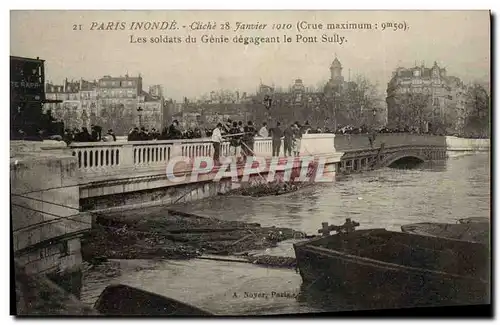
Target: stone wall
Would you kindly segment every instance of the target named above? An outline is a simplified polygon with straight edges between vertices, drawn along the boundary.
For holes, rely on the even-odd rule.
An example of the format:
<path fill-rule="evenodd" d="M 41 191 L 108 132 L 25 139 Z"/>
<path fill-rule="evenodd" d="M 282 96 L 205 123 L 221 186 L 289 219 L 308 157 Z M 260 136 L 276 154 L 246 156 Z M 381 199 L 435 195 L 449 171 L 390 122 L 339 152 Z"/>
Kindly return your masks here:
<path fill-rule="evenodd" d="M 18 263 L 30 274 L 42 274 L 49 275 L 57 284 L 59 279 L 66 290 L 79 296 L 81 280 L 81 266 L 82 260 L 80 248 L 80 236 L 91 227 L 91 215 L 79 213 L 79 188 L 75 158 L 64 153 L 64 148 L 56 144 L 25 142 L 11 142 L 10 174 L 11 188 L 11 211 L 14 255 Z M 42 146 L 50 146 L 48 150 L 43 150 Z"/>
<path fill-rule="evenodd" d="M 446 136 L 446 142 L 447 150 L 450 151 L 490 151 L 490 139 L 479 139 L 461 138 L 450 136 Z"/>

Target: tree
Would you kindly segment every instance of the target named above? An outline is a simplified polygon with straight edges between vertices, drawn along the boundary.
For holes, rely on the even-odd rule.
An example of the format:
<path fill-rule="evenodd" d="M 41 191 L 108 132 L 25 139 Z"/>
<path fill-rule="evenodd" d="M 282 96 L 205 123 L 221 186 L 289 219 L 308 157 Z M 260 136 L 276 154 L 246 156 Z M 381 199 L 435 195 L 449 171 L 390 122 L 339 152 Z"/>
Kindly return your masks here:
<path fill-rule="evenodd" d="M 398 94 L 395 99 L 396 105 L 396 111 L 392 112 L 395 117 L 395 127 L 399 128 L 424 130 L 430 119 L 430 112 L 429 108 L 430 100 L 430 95 L 421 93 L 409 92 L 411 93 Z"/>
<path fill-rule="evenodd" d="M 88 125 L 89 117 L 86 110 L 83 110 L 81 116 L 82 125 L 85 127 L 89 126 Z"/>
<path fill-rule="evenodd" d="M 477 83 L 468 88 L 467 94 L 466 107 L 465 129 L 464 131 L 466 135 L 471 136 L 490 137 L 490 97 L 487 90 L 481 85 Z"/>
<path fill-rule="evenodd" d="M 349 123 L 354 126 L 370 125 L 375 123 L 374 115 L 373 112 L 380 110 L 381 97 L 378 92 L 376 85 L 372 84 L 365 76 L 357 75 L 352 82 L 348 82 L 346 90 L 341 97 L 343 109 Z"/>
<path fill-rule="evenodd" d="M 130 117 L 126 114 L 124 104 L 109 104 L 102 107 L 101 112 L 102 123 L 103 128 L 108 129 L 114 129 L 115 133 L 121 135 L 126 134 L 133 123 L 130 119 Z"/>
<path fill-rule="evenodd" d="M 57 103 L 53 112 L 53 116 L 58 120 L 63 120 L 64 114 L 64 112 L 61 106 L 61 103 Z"/>
<path fill-rule="evenodd" d="M 89 119 L 90 120 L 90 124 L 94 125 L 99 124 L 102 124 L 100 123 L 99 123 L 99 119 L 96 114 L 95 111 L 91 111 Z"/>

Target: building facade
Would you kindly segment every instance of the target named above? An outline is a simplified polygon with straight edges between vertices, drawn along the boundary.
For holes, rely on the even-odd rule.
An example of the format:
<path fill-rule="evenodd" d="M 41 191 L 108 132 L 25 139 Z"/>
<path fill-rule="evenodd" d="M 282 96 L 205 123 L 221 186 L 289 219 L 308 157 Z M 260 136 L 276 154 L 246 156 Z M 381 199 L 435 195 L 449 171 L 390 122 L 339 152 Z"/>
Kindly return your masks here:
<path fill-rule="evenodd" d="M 50 110 L 54 118 L 63 121 L 66 129 L 72 129 L 84 127 L 89 127 L 90 123 L 91 107 L 96 105 L 96 100 L 95 83 L 90 82 L 83 80 L 75 81 L 73 80 L 69 81 L 65 79 L 62 85 L 47 83 L 45 87 L 46 91 L 46 98 L 53 100 L 60 100 L 60 103 L 48 103 L 44 104 L 44 111 Z"/>
<path fill-rule="evenodd" d="M 157 130 L 161 130 L 165 125 L 164 116 L 164 99 L 162 94 L 161 87 L 154 86 L 150 88 L 150 93 L 142 92 L 138 98 L 138 108 L 140 108 L 140 112 L 138 112 L 137 120 L 135 121 L 136 125 L 150 129 L 154 128 Z M 154 95 L 150 95 L 152 91 Z"/>
<path fill-rule="evenodd" d="M 149 93 L 142 90 L 142 76 L 132 77 L 126 75 L 125 77 L 116 77 L 106 76 L 96 81 L 87 81 L 82 79 L 78 81 L 71 81 L 65 80 L 61 86 L 48 82 L 45 86 L 47 99 L 63 101 L 59 103 L 47 103 L 43 106 L 45 111 L 49 110 L 56 119 L 64 122 L 66 130 L 84 127 L 90 128 L 91 124 L 98 124 L 106 130 L 113 129 L 117 135 L 127 134 L 132 127 L 141 125 L 150 128 L 160 129 L 164 125 L 165 103 L 162 86 L 158 85 L 149 86 Z"/>
<path fill-rule="evenodd" d="M 105 76 L 98 80 L 97 96 L 98 100 L 97 110 L 98 118 L 98 123 L 106 129 L 112 129 L 116 134 L 121 135 L 127 134 L 130 129 L 135 126 L 138 119 L 139 112 L 137 110 L 139 106 L 140 95 L 142 94 L 142 76 L 132 77 L 127 75 L 122 77 Z"/>
<path fill-rule="evenodd" d="M 426 98 L 426 106 L 424 114 L 427 125 L 432 125 L 442 130 L 448 129 L 448 132 L 463 127 L 463 122 L 465 117 L 466 87 L 459 78 L 447 75 L 446 69 L 438 66 L 436 61 L 433 66 L 429 68 L 423 65 L 410 68 L 404 68 L 400 67 L 395 70 L 392 77 L 387 87 L 387 97 L 388 123 L 389 127 L 398 128 L 406 128 L 415 126 L 409 125 L 413 122 L 410 117 L 414 112 L 408 111 L 408 107 L 401 102 L 402 98 L 408 97 L 408 94 L 417 94 L 421 98 Z M 420 128 L 423 126 L 419 125 L 416 127 Z"/>

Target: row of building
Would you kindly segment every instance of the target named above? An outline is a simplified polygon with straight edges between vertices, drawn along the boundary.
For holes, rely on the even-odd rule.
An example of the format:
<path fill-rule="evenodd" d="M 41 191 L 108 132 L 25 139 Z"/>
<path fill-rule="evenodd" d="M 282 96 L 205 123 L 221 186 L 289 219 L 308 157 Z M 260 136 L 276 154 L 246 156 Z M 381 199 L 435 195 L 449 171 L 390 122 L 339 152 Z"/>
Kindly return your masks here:
<path fill-rule="evenodd" d="M 225 118 L 244 121 L 248 120 L 257 121 L 278 120 L 282 123 L 291 123 L 295 121 L 308 121 L 316 126 L 334 128 L 339 125 L 346 125 L 353 121 L 349 111 L 349 107 L 345 105 L 340 105 L 340 99 L 345 91 L 354 85 L 353 81 L 347 83 L 342 75 L 342 65 L 336 57 L 330 67 L 330 78 L 322 89 L 314 89 L 306 87 L 302 79 L 296 79 L 292 85 L 286 90 L 267 85 L 260 84 L 255 93 L 250 95 L 243 93 L 241 97 L 238 92 L 224 96 L 212 92 L 208 100 L 204 99 L 189 101 L 182 106 L 182 111 L 176 113 L 176 118 L 182 121 L 187 121 L 188 126 L 200 121 L 208 123 Z M 373 119 L 373 112 L 370 111 L 370 118 Z"/>
<path fill-rule="evenodd" d="M 467 87 L 459 78 L 447 75 L 446 69 L 438 66 L 436 62 L 429 68 L 422 65 L 411 68 L 397 68 L 388 84 L 386 100 L 375 104 L 376 98 L 369 98 L 359 84 L 350 80 L 346 81 L 342 72 L 343 66 L 336 56 L 329 68 L 330 78 L 322 89 L 308 89 L 301 79 L 296 79 L 292 86 L 285 91 L 261 84 L 254 95 L 244 93 L 225 91 L 211 92 L 209 96 L 196 100 L 189 100 L 185 98 L 183 102 L 166 101 L 160 84 L 151 86 L 148 92 L 143 90 L 143 81 L 141 76 L 133 77 L 128 76 L 120 77 L 105 76 L 95 81 L 64 81 L 63 85 L 46 84 L 46 98 L 50 100 L 60 100 L 62 103 L 47 103 L 45 108 L 51 110 L 53 116 L 64 121 L 67 128 L 72 128 L 99 124 L 106 128 L 112 128 L 118 134 L 126 134 L 133 125 L 159 129 L 169 124 L 171 119 L 178 119 L 184 128 L 191 128 L 196 126 L 209 127 L 222 119 L 263 121 L 272 117 L 286 123 L 298 120 L 306 120 L 321 127 L 334 128 L 345 125 L 371 124 L 386 125 L 391 128 L 410 128 L 415 126 L 414 113 L 408 111 L 412 106 L 402 100 L 410 94 L 424 94 L 427 99 L 424 115 L 425 124 L 446 125 L 455 131 L 463 128 L 467 114 Z M 358 93 L 360 98 L 351 98 Z"/>
<path fill-rule="evenodd" d="M 112 128 L 118 134 L 126 134 L 133 125 L 159 129 L 165 124 L 164 119 L 168 105 L 165 100 L 162 87 L 158 85 L 149 86 L 149 92 L 143 91 L 143 81 L 141 76 L 133 77 L 126 75 L 118 77 L 105 76 L 96 81 L 89 81 L 81 79 L 77 81 L 67 79 L 59 85 L 48 82 L 45 86 L 45 95 L 47 100 L 62 101 L 58 103 L 46 103 L 44 107 L 45 111 L 49 110 L 56 119 L 61 120 L 65 123 L 65 127 L 71 129 L 75 128 L 88 127 L 92 124 L 98 124 L 106 128 Z"/>

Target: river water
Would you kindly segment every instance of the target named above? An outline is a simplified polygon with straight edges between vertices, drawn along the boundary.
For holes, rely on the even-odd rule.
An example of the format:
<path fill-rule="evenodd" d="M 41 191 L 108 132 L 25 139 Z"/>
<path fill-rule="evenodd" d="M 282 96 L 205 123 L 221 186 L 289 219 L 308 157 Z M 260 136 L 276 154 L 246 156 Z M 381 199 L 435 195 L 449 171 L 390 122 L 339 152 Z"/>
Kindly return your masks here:
<path fill-rule="evenodd" d="M 400 232 L 401 225 L 417 222 L 445 222 L 454 223 L 462 217 L 490 217 L 490 158 L 488 152 L 471 155 L 462 155 L 439 162 L 426 163 L 413 169 L 402 169 L 386 168 L 344 177 L 331 184 L 320 184 L 283 196 L 258 198 L 240 197 L 219 197 L 176 206 L 180 210 L 227 220 L 238 220 L 248 222 L 257 222 L 264 226 L 277 226 L 288 227 L 315 235 L 323 222 L 341 225 L 347 216 L 361 224 L 360 228 L 384 228 Z M 290 313 L 348 310 L 353 308 L 341 303 L 329 303 L 327 307 L 299 301 L 293 297 L 300 291 L 301 278 L 294 270 L 273 269 L 246 264 L 201 260 L 179 261 L 119 261 L 123 270 L 122 275 L 114 279 L 99 283 L 85 283 L 81 299 L 91 304 L 99 293 L 108 283 L 124 283 L 189 303 L 218 314 L 227 315 Z M 285 241 L 277 247 L 259 253 L 271 255 L 294 256 L 292 241 Z M 260 297 L 251 297 L 256 293 L 261 293 Z M 147 214 L 147 210 L 142 209 L 141 213 Z"/>

